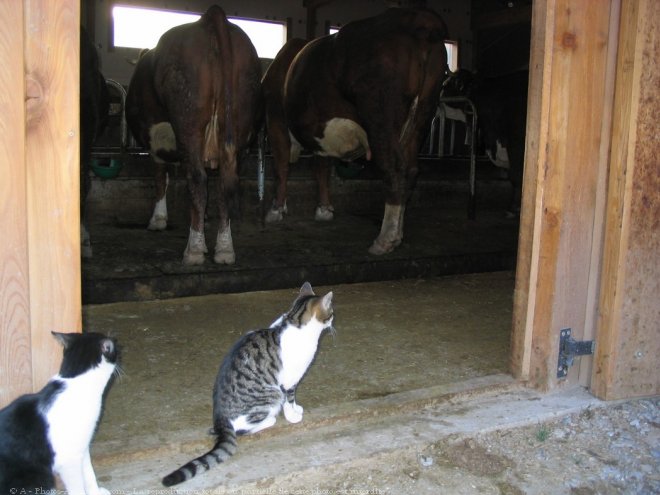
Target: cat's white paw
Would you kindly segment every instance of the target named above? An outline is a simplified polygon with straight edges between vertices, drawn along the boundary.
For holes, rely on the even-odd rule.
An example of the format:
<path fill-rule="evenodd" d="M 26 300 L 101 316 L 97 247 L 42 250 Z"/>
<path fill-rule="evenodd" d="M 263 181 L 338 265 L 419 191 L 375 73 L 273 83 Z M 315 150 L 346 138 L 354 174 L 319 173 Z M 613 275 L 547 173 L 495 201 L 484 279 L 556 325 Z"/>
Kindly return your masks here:
<path fill-rule="evenodd" d="M 284 415 L 287 421 L 291 423 L 297 423 L 302 421 L 303 415 L 303 407 L 296 404 L 291 404 L 287 402 L 283 408 Z"/>
<path fill-rule="evenodd" d="M 99 487 L 98 486 L 98 490 L 95 495 L 111 495 L 111 492 L 105 488 Z"/>

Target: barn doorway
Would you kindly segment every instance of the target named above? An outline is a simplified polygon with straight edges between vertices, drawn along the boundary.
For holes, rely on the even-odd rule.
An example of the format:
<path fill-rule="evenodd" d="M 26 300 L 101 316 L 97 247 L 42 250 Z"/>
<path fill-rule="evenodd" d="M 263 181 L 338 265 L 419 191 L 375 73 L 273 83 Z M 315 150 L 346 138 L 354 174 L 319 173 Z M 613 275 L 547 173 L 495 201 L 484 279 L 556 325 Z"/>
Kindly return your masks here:
<path fill-rule="evenodd" d="M 170 187 L 174 200 L 172 228 L 158 234 L 144 230 L 150 213 L 144 192 L 152 185 L 145 165 L 137 158 L 122 171 L 119 182 L 94 180 L 90 213 L 103 220 L 89 227 L 95 246 L 95 258 L 83 262 L 84 323 L 87 329 L 113 333 L 124 343 L 126 376 L 110 394 L 108 407 L 96 441 L 107 456 L 161 449 L 162 431 L 174 432 L 169 444 L 197 446 L 211 414 L 209 395 L 221 358 L 236 338 L 247 330 L 265 326 L 287 309 L 301 283 L 308 279 L 320 294 L 332 289 L 336 302 L 336 335 L 325 335 L 315 363 L 298 392 L 299 402 L 307 409 L 306 427 L 352 415 L 352 409 L 419 407 L 445 397 L 467 393 L 493 393 L 515 385 L 508 370 L 519 219 L 505 215 L 512 189 L 506 175 L 481 154 L 477 164 L 478 190 L 476 218 L 468 218 L 468 157 L 459 125 L 453 138 L 455 154 L 421 159 L 420 177 L 407 214 L 405 242 L 394 252 L 376 259 L 365 252 L 379 227 L 382 214 L 381 178 L 364 163 L 352 168 L 338 166 L 333 174 L 335 221 L 325 224 L 312 221 L 316 190 L 309 162 L 292 167 L 289 214 L 283 225 L 262 225 L 258 219 L 262 206 L 257 201 L 256 162 L 249 159 L 242 164 L 242 219 L 234 236 L 238 263 L 232 267 L 206 266 L 190 269 L 179 264 L 186 231 L 184 171 L 172 169 Z M 103 198 L 122 197 L 120 209 L 108 210 Z M 281 419 L 275 428 L 287 428 Z M 138 404 L 129 398 L 144 397 Z"/>
<path fill-rule="evenodd" d="M 526 379 L 532 378 L 532 384 L 542 388 L 553 388 L 559 385 L 551 376 L 555 366 L 551 359 L 556 351 L 554 338 L 547 328 L 560 326 L 567 319 L 571 318 L 575 321 L 586 321 L 584 328 L 593 328 L 595 302 L 598 298 L 598 287 L 594 283 L 593 275 L 598 269 L 588 270 L 598 263 L 588 256 L 582 256 L 586 251 L 593 255 L 597 251 L 599 234 L 597 228 L 593 236 L 597 240 L 578 250 L 581 254 L 576 262 L 585 268 L 578 267 L 580 276 L 573 278 L 574 264 L 568 262 L 575 247 L 581 245 L 583 240 L 580 236 L 565 238 L 566 232 L 561 230 L 569 219 L 580 226 L 593 223 L 593 215 L 589 218 L 579 215 L 582 206 L 579 202 L 566 209 L 561 209 L 565 198 L 578 199 L 570 196 L 571 186 L 578 183 L 603 183 L 600 174 L 603 164 L 607 162 L 607 139 L 601 140 L 595 154 L 598 158 L 599 166 L 595 175 L 579 175 L 564 174 L 561 157 L 551 154 L 559 152 L 543 145 L 549 143 L 556 143 L 555 138 L 563 145 L 558 148 L 565 150 L 567 140 L 566 136 L 572 134 L 573 128 L 562 128 L 561 123 L 553 119 L 551 109 L 559 115 L 563 115 L 570 110 L 571 101 L 568 97 L 565 102 L 569 108 L 552 106 L 549 101 L 563 101 L 561 96 L 571 95 L 570 89 L 580 88 L 580 82 L 570 77 L 571 62 L 578 66 L 593 55 L 593 46 L 585 54 L 570 56 L 571 51 L 576 49 L 573 36 L 563 38 L 562 46 L 568 51 L 566 66 L 562 72 L 562 65 L 558 65 L 556 60 L 538 58 L 544 62 L 538 65 L 539 71 L 532 88 L 530 101 L 535 101 L 539 111 L 535 115 L 534 120 L 530 125 L 541 138 L 540 143 L 528 143 L 533 154 L 535 163 L 543 163 L 544 153 L 549 153 L 549 159 L 557 159 L 560 165 L 557 170 L 561 173 L 544 177 L 545 182 L 538 184 L 533 181 L 541 175 L 539 169 L 528 169 L 526 182 L 528 191 L 523 197 L 528 200 L 528 217 L 523 216 L 521 235 L 526 237 L 521 240 L 521 246 L 526 245 L 519 258 L 515 297 L 514 326 L 514 339 L 511 353 L 516 375 Z M 553 29 L 560 30 L 572 27 L 559 13 L 564 10 L 563 6 L 545 5 L 541 7 L 534 8 L 537 26 L 544 26 L 533 34 L 537 40 L 539 52 L 556 37 Z M 590 12 L 582 11 L 578 8 L 580 4 L 572 4 L 574 11 L 580 13 L 573 22 L 596 29 L 609 24 L 609 41 L 616 37 L 617 29 L 618 3 L 610 2 L 612 16 L 610 20 L 599 16 L 589 16 Z M 115 323 L 122 318 L 128 321 L 135 319 L 133 312 L 120 310 L 114 316 L 97 312 L 99 329 L 104 323 Z M 608 101 L 611 79 L 607 79 L 593 97 L 595 101 Z M 146 393 L 160 392 L 159 376 L 155 374 L 149 377 Z M 595 72 L 609 73 L 605 69 L 612 58 L 610 50 L 604 58 L 599 59 L 600 65 Z M 559 76 L 551 88 L 556 93 L 548 92 L 548 71 L 556 70 Z M 145 336 L 144 348 L 149 348 L 150 343 L 155 350 L 153 342 L 145 341 L 150 329 L 146 326 L 130 331 L 142 331 Z M 590 154 L 581 154 L 584 143 L 590 140 L 584 139 L 573 151 L 577 151 L 580 158 L 587 160 Z M 634 27 L 638 21 L 632 15 L 637 10 L 624 12 L 629 15 L 623 19 L 631 20 L 629 25 Z M 158 303 L 153 302 L 139 303 L 158 314 Z M 186 307 L 185 301 L 181 300 L 180 312 L 185 313 L 194 313 L 192 306 Z M 178 359 L 176 355 L 168 360 L 167 356 L 157 356 L 151 358 L 157 362 L 162 359 L 174 363 Z M 578 283 L 568 287 L 557 282 L 563 278 L 572 282 L 578 278 Z M 179 341 L 164 342 L 171 350 L 174 343 L 187 343 L 189 337 L 184 337 Z M 635 4 L 644 12 L 650 8 L 646 2 Z M 36 315 L 40 299 L 36 298 L 32 302 Z M 168 438 L 161 437 L 154 440 L 158 443 L 167 442 Z M 606 135 L 610 131 L 605 124 L 600 130 Z M 571 376 L 568 383 L 576 383 L 579 377 Z M 322 350 L 332 351 L 332 340 L 328 340 L 330 344 Z M 611 348 L 617 348 L 617 341 L 607 342 Z M 132 352 L 138 359 L 140 349 L 136 347 Z M 39 327 L 40 319 L 35 317 L 32 323 Z M 407 286 L 407 293 L 415 291 L 416 287 Z M 40 284 L 35 283 L 32 290 L 38 291 Z M 161 408 L 167 408 L 167 401 L 162 401 Z M 108 305 L 99 308 L 111 310 L 112 306 Z M 558 25 L 554 24 L 555 15 L 560 22 Z M 173 314 L 180 309 L 175 308 L 168 313 Z M 632 37 L 627 39 L 636 40 L 635 35 L 627 34 Z M 582 373 L 582 370 L 574 370 L 573 374 Z M 198 417 L 197 413 L 202 411 L 195 411 L 191 416 Z M 140 444 L 140 439 L 136 439 L 134 446 Z M 597 106 L 590 100 L 589 107 Z M 550 191 L 548 196 L 538 195 Z M 566 300 L 572 300 L 574 304 L 569 305 Z M 559 285 L 562 290 L 552 290 Z M 648 300 L 648 293 L 641 294 Z M 130 381 L 130 373 L 124 380 Z M 123 445 L 131 443 L 129 438 Z M 184 319 L 187 323 L 193 317 Z M 635 84 L 629 83 L 634 88 L 638 88 Z M 624 378 L 633 379 L 629 374 Z M 607 111 L 603 115 L 607 121 Z M 593 214 L 593 207 L 588 210 Z M 532 45 L 534 58 L 534 42 Z M 89 307 L 85 313 L 89 315 Z M 577 106 L 576 112 L 582 107 Z M 548 95 L 554 95 L 555 100 Z M 620 142 L 616 144 L 625 147 Z M 10 235 L 16 231 L 10 230 Z M 585 278 L 585 271 L 589 272 Z M 365 396 L 363 400 L 370 400 Z M 559 265 L 559 274 L 556 270 Z M 608 379 L 611 384 L 611 375 Z M 635 106 L 633 114 L 637 111 Z"/>

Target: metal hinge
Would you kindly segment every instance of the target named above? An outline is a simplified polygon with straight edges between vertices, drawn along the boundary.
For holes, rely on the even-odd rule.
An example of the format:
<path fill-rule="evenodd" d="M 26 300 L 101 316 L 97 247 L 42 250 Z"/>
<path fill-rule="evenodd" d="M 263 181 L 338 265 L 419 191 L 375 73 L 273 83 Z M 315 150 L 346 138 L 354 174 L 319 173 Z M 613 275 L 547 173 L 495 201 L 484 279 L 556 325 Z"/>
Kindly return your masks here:
<path fill-rule="evenodd" d="M 557 378 L 565 378 L 568 373 L 568 369 L 573 363 L 575 356 L 592 355 L 594 352 L 594 341 L 576 341 L 571 336 L 571 328 L 561 329 L 559 345 L 559 352 L 557 372 Z"/>

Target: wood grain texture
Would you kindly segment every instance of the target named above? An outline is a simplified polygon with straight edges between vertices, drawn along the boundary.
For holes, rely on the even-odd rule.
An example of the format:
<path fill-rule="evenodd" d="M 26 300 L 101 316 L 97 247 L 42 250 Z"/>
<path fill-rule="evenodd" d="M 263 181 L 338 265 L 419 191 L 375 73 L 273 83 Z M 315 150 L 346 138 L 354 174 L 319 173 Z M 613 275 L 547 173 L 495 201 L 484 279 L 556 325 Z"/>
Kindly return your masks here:
<path fill-rule="evenodd" d="M 29 250 L 30 298 L 33 386 L 38 389 L 57 371 L 63 351 L 50 334 L 51 331 L 81 331 L 79 180 L 79 1 L 64 0 L 56 2 L 27 1 L 25 16 L 26 45 L 25 50 L 25 70 L 27 98 L 26 158 Z"/>
<path fill-rule="evenodd" d="M 660 394 L 660 297 L 660 141 L 658 130 L 660 119 L 660 73 L 657 66 L 660 53 L 660 4 L 652 0 L 635 0 L 623 3 L 615 96 L 604 255 L 597 348 L 592 380 L 592 392 L 602 399 L 611 399 Z"/>
<path fill-rule="evenodd" d="M 26 184 L 27 176 L 23 165 L 25 154 L 24 121 L 23 34 L 23 2 L 0 2 L 0 92 L 0 181 L 0 230 L 2 237 L 0 244 L 0 408 L 17 396 L 32 390 L 32 380 L 30 338 L 28 251 Z"/>
<path fill-rule="evenodd" d="M 538 255 L 542 201 L 542 183 L 537 180 L 540 164 L 544 163 L 547 149 L 547 129 L 549 110 L 549 88 L 552 57 L 546 55 L 552 52 L 552 38 L 547 31 L 554 25 L 554 12 L 547 8 L 547 1 L 539 1 L 532 12 L 532 34 L 530 54 L 530 78 L 528 92 L 528 100 L 524 174 L 520 220 L 516 280 L 514 293 L 513 326 L 511 341 L 510 367 L 514 376 L 522 380 L 529 380 L 531 363 L 531 343 L 538 276 Z"/>
<path fill-rule="evenodd" d="M 535 2 L 533 9 L 534 36 L 544 37 L 533 41 L 531 73 L 543 72 L 543 83 L 532 81 L 530 94 L 539 113 L 538 117 L 532 115 L 528 122 L 525 194 L 532 195 L 523 201 L 523 207 L 528 209 L 522 216 L 518 259 L 524 263 L 525 271 L 519 273 L 520 286 L 516 288 L 512 365 L 515 374 L 529 380 L 531 384 L 541 389 L 549 389 L 560 385 L 556 378 L 559 330 L 571 327 L 575 338 L 581 338 L 589 305 L 588 297 L 591 277 L 590 272 L 598 180 L 605 163 L 599 159 L 604 111 L 611 0 L 584 2 L 577 0 Z M 577 383 L 577 369 L 572 369 L 564 385 Z M 525 332 L 519 331 L 524 320 Z M 529 289 L 526 297 L 523 293 L 525 286 Z M 541 28 L 538 21 L 545 22 Z"/>

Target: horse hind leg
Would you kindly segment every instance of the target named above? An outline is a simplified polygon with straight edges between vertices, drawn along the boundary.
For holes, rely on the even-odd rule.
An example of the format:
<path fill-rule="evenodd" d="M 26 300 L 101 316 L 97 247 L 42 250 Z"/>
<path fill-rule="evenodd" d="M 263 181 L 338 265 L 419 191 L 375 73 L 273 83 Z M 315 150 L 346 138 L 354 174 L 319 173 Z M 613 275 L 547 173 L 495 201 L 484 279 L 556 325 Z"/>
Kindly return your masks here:
<path fill-rule="evenodd" d="M 220 264 L 233 264 L 235 261 L 235 253 L 231 231 L 230 210 L 230 202 L 234 201 L 238 186 L 237 163 L 236 149 L 233 145 L 225 144 L 224 157 L 221 161 L 220 165 L 218 185 L 218 202 L 219 224 L 216 240 L 214 258 L 214 262 Z"/>
<path fill-rule="evenodd" d="M 269 131 L 269 136 L 275 169 L 277 186 L 276 185 L 275 197 L 271 206 L 264 219 L 266 223 L 273 223 L 282 221 L 288 212 L 287 203 L 287 185 L 289 169 L 289 165 L 298 161 L 301 150 L 300 144 L 289 134 L 288 130 L 278 125 L 274 125 Z"/>
<path fill-rule="evenodd" d="M 166 168 L 166 164 L 155 159 L 156 165 L 155 183 L 156 195 L 156 200 L 153 212 L 148 225 L 147 229 L 153 231 L 162 231 L 166 230 L 168 221 L 168 216 L 166 196 L 169 183 L 169 177 Z"/>
<path fill-rule="evenodd" d="M 402 241 L 403 235 L 403 221 L 405 210 L 405 206 L 400 204 L 392 204 L 386 203 L 381 229 L 380 233 L 369 249 L 369 253 L 376 255 L 380 255 L 388 253 L 395 249 Z"/>
<path fill-rule="evenodd" d="M 235 264 L 235 252 L 233 247 L 233 243 L 231 231 L 231 223 L 229 220 L 225 226 L 221 225 L 218 230 L 216 241 L 214 257 L 214 262 L 218 264 Z"/>
<path fill-rule="evenodd" d="M 189 174 L 188 183 L 191 199 L 190 214 L 191 220 L 188 241 L 183 257 L 183 264 L 187 266 L 203 264 L 207 250 L 204 231 L 204 215 L 207 202 L 207 179 L 206 172 L 203 167 L 193 167 L 193 171 Z"/>
<path fill-rule="evenodd" d="M 167 209 L 166 196 L 169 180 L 166 168 L 168 162 L 164 157 L 170 157 L 176 154 L 176 139 L 170 122 L 160 122 L 149 128 L 149 139 L 151 155 L 156 167 L 155 180 L 156 199 L 153 213 L 148 225 L 148 230 L 157 231 L 161 231 L 167 229 L 168 216 Z"/>
<path fill-rule="evenodd" d="M 318 186 L 319 203 L 315 212 L 315 221 L 331 221 L 334 217 L 334 209 L 330 200 L 330 180 L 331 170 L 333 163 L 333 159 L 328 157 L 315 156 L 314 170 Z"/>

